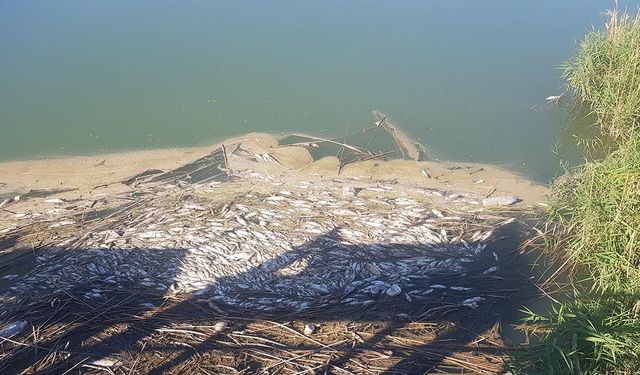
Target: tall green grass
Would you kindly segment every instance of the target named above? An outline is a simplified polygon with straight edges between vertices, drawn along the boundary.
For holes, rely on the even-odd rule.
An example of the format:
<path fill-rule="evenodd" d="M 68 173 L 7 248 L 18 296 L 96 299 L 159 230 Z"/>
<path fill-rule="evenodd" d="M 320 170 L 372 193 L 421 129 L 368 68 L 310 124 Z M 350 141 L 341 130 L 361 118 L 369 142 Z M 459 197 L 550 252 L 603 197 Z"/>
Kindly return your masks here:
<path fill-rule="evenodd" d="M 555 183 L 552 190 L 549 220 L 563 226 L 562 247 L 553 251 L 561 251 L 577 267 L 580 274 L 586 274 L 594 290 L 601 293 L 640 293 L 640 136 L 628 141 L 601 161 L 587 163 Z"/>
<path fill-rule="evenodd" d="M 560 178 L 553 184 L 548 221 L 555 229 L 547 245 L 550 255 L 564 259 L 572 271 L 575 293 L 572 300 L 559 306 L 549 314 L 541 315 L 530 312 L 528 322 L 531 328 L 539 331 L 541 340 L 526 352 L 516 355 L 510 363 L 512 371 L 517 374 L 610 374 L 623 375 L 640 374 L 640 12 L 634 17 L 618 11 L 611 11 L 605 30 L 590 32 L 581 43 L 577 57 L 565 65 L 565 76 L 578 98 L 590 106 L 604 135 L 612 138 L 616 146 L 613 151 L 600 160 L 591 160 Z"/>
<path fill-rule="evenodd" d="M 623 375 L 640 374 L 640 137 L 630 139 L 601 161 L 587 163 L 557 181 L 553 187 L 548 222 L 560 229 L 549 239 L 547 251 L 553 256 L 566 259 L 574 282 L 575 294 L 572 299 L 557 307 L 550 314 L 542 315 L 529 312 L 527 321 L 531 330 L 538 332 L 541 340 L 526 351 L 515 356 L 510 365 L 515 374 L 559 374 L 563 375 L 592 374 L 610 374 Z"/>
<path fill-rule="evenodd" d="M 615 139 L 627 139 L 637 135 L 640 126 L 640 12 L 633 17 L 627 13 L 612 9 L 609 13 L 609 19 L 604 30 L 593 30 L 581 41 L 577 55 L 574 59 L 565 64 L 565 77 L 580 99 L 586 101 L 597 116 L 605 134 Z"/>
<path fill-rule="evenodd" d="M 562 305 L 556 308 L 550 314 L 541 315 L 530 312 L 526 323 L 539 330 L 542 337 L 541 341 L 525 352 L 519 353 L 510 363 L 510 370 L 517 375 L 549 374 L 564 375 L 604 375 L 608 374 L 625 375 L 634 375 L 640 373 L 640 321 L 628 318 L 628 301 L 634 298 L 627 295 L 621 294 L 605 298 L 596 298 L 584 296 L 575 302 Z"/>

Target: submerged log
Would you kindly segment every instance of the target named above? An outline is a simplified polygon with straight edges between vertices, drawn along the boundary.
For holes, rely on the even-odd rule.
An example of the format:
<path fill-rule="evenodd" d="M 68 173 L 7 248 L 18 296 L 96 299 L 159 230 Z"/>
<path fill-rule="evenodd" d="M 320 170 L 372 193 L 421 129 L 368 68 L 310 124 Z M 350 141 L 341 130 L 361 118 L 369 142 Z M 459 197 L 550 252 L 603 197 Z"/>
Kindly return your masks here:
<path fill-rule="evenodd" d="M 376 125 L 381 127 L 389 133 L 393 138 L 404 159 L 409 158 L 417 161 L 421 158 L 424 148 L 414 140 L 401 131 L 398 126 L 389 122 L 387 115 L 374 109 L 373 115 L 376 120 Z"/>

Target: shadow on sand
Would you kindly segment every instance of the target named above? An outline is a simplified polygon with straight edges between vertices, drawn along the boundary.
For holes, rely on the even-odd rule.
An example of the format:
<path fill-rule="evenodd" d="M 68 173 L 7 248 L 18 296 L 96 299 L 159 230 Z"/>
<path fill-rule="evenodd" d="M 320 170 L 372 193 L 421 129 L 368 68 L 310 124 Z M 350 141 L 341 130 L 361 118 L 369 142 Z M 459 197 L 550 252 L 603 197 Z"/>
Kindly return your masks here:
<path fill-rule="evenodd" d="M 0 370 L 2 374 L 31 373 L 223 373 L 364 373 L 409 374 L 435 372 L 476 373 L 500 373 L 500 358 L 503 348 L 497 333 L 503 316 L 521 308 L 521 303 L 539 294 L 528 278 L 530 270 L 517 261 L 521 229 L 517 221 L 498 229 L 489 240 L 485 254 L 460 273 L 432 274 L 428 279 L 416 280 L 407 278 L 402 291 L 426 290 L 432 283 L 473 289 L 469 291 L 438 289 L 427 295 L 408 297 L 403 293 L 392 298 L 384 293 L 372 296 L 368 305 L 340 303 L 350 297 L 350 293 L 327 295 L 328 305 L 319 301 L 303 311 L 282 308 L 271 311 L 257 311 L 219 303 L 206 295 L 183 297 L 168 295 L 140 285 L 107 285 L 99 283 L 79 285 L 77 289 L 54 295 L 20 308 L 9 320 L 26 320 L 30 325 L 21 335 L 3 343 Z M 221 279 L 216 283 L 229 286 L 252 279 L 251 273 L 268 269 L 274 282 L 288 278 L 292 283 L 304 276 L 327 277 L 332 275 L 316 275 L 312 264 L 296 275 L 280 275 L 277 271 L 286 265 L 280 256 L 242 274 Z M 336 238 L 334 230 L 288 252 L 286 259 L 296 259 L 326 246 L 326 237 Z M 476 296 L 484 298 L 475 309 L 461 305 L 461 301 Z M 495 264 L 493 252 L 500 257 L 500 270 L 495 273 L 483 273 L 489 265 Z M 264 291 L 263 296 L 277 298 L 288 291 L 275 288 Z M 105 292 L 99 299 L 84 298 L 96 286 Z M 315 324 L 318 328 L 312 336 L 301 333 L 305 324 Z M 163 251 L 182 252 L 178 249 L 154 250 L 137 250 L 158 257 Z M 254 294 L 238 294 L 238 299 L 261 297 Z M 353 245 L 352 251 L 356 255 L 365 245 Z M 412 245 L 397 244 L 397 248 L 406 248 Z"/>

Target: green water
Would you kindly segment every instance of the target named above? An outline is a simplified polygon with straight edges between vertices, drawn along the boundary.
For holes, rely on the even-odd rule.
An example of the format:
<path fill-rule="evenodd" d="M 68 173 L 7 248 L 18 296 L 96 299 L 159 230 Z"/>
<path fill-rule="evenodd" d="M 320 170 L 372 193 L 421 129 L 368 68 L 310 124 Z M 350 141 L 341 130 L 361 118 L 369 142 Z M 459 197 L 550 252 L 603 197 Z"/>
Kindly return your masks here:
<path fill-rule="evenodd" d="M 352 129 L 371 125 L 373 108 L 389 114 L 409 135 L 419 138 L 440 159 L 501 163 L 543 182 L 557 174 L 561 159 L 573 160 L 575 152 L 561 146 L 560 157 L 554 153 L 558 139 L 571 139 L 563 134 L 569 114 L 565 109 L 546 104 L 543 98 L 562 92 L 559 64 L 573 54 L 576 41 L 587 29 L 604 21 L 599 12 L 614 4 L 603 1 L 427 1 L 160 1 L 32 1 L 6 0 L 0 1 L 0 160 L 178 146 L 204 145 L 249 131 L 280 132 L 299 131 L 325 136 L 340 136 L 349 123 Z"/>

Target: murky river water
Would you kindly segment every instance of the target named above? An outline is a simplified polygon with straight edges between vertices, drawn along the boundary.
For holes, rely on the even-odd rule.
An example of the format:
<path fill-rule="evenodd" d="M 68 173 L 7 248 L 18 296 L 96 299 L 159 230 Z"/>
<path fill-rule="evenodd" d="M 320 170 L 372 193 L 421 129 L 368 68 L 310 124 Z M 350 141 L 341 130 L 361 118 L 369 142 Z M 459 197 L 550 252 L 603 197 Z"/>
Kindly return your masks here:
<path fill-rule="evenodd" d="M 248 131 L 282 132 L 301 131 L 327 136 L 341 136 L 349 123 L 352 129 L 371 125 L 373 108 L 387 113 L 412 136 L 421 139 L 438 158 L 501 163 L 546 182 L 559 170 L 560 158 L 553 152 L 564 131 L 568 115 L 564 109 L 545 103 L 545 97 L 562 92 L 559 65 L 575 51 L 575 41 L 592 26 L 604 22 L 599 13 L 613 4 L 601 1 L 503 1 L 481 2 L 455 1 L 324 1 L 320 2 L 278 1 L 46 1 L 30 2 L 7 0 L 0 3 L 0 160 L 177 146 L 204 145 Z M 572 160 L 573 153 L 562 149 L 561 158 Z"/>

